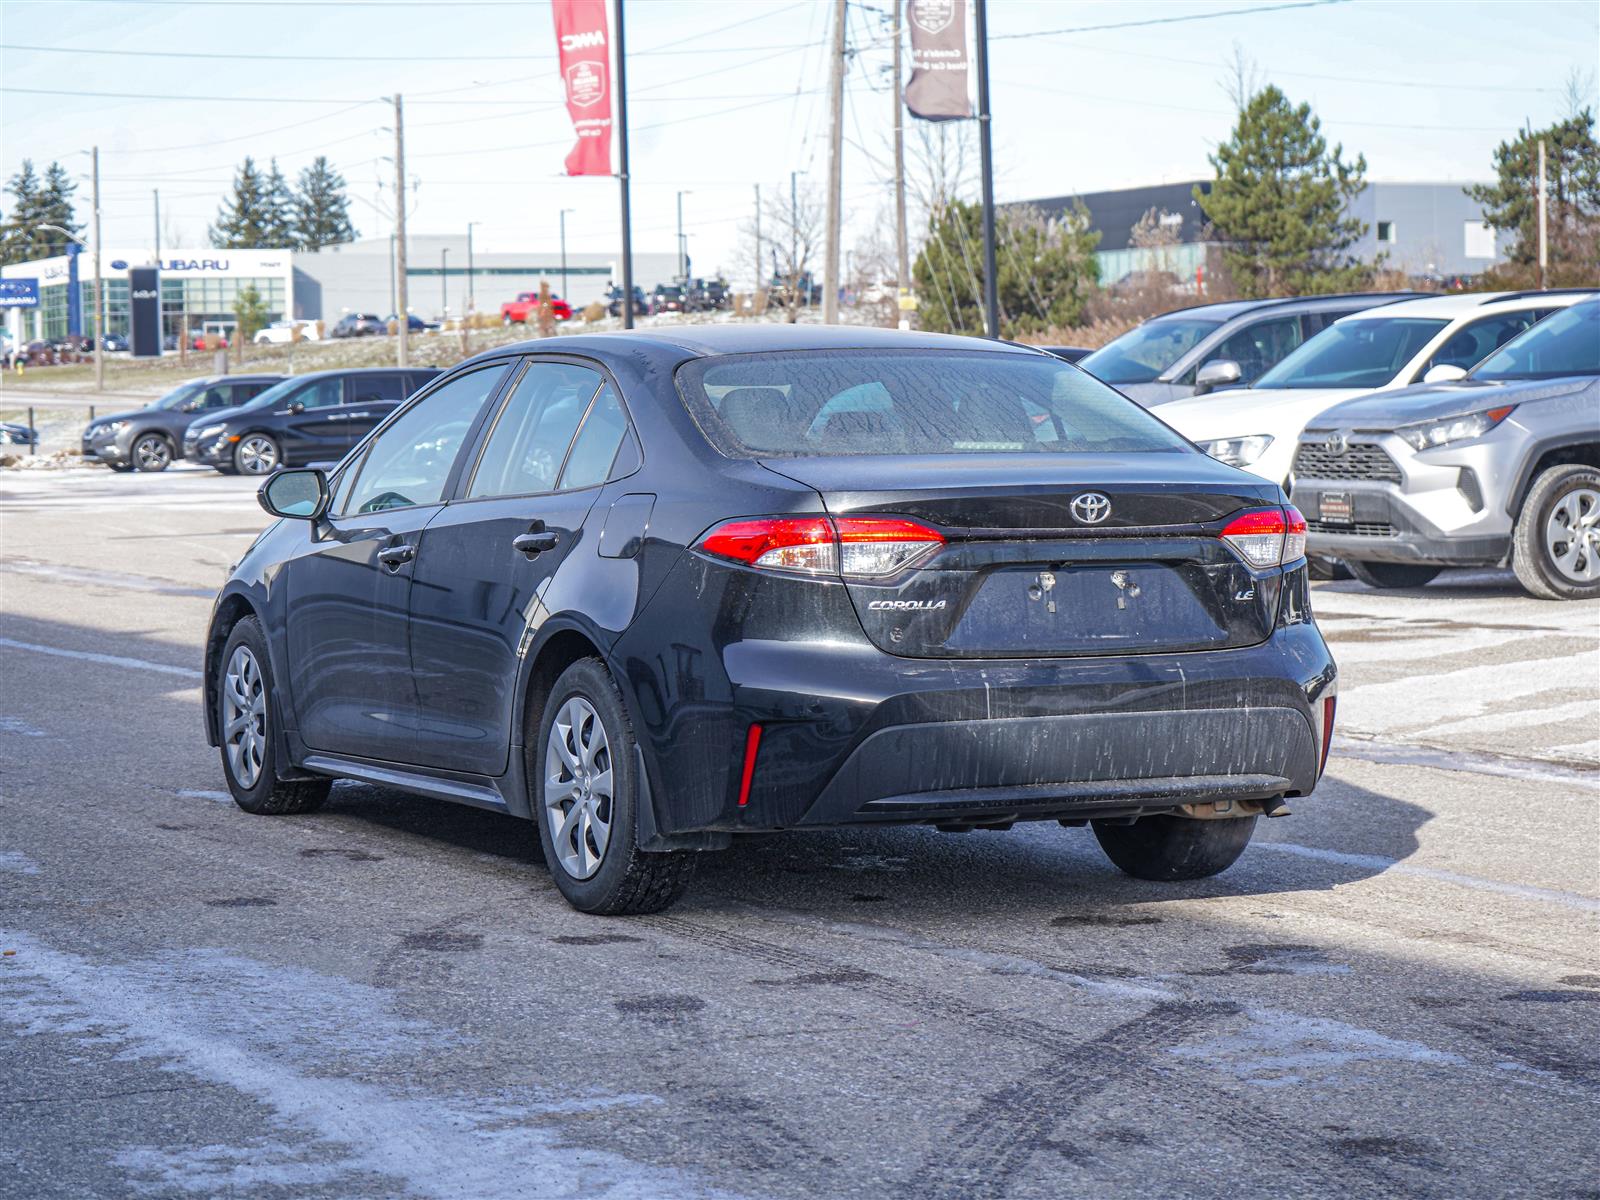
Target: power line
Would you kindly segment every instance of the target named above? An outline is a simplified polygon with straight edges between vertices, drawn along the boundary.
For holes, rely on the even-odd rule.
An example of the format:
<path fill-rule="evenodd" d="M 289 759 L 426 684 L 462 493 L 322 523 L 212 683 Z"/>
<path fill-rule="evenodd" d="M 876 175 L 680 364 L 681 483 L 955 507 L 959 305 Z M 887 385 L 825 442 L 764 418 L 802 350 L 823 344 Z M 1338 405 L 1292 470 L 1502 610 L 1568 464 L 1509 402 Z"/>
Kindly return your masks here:
<path fill-rule="evenodd" d="M 93 98 L 158 101 L 203 102 L 237 102 L 257 104 L 324 104 L 356 106 L 371 103 L 383 103 L 383 98 L 375 96 L 369 99 L 349 98 L 317 98 L 293 96 L 257 96 L 187 95 L 109 92 L 0 86 L 0 93 L 69 96 Z M 453 105 L 490 105 L 527 104 L 526 98 L 512 99 L 461 99 L 453 100 L 433 99 L 419 99 L 417 103 Z"/>
<path fill-rule="evenodd" d="M 989 35 L 990 41 L 1041 37 L 1183 23 L 1234 16 L 1251 15 L 1348 3 L 1350 0 L 1297 0 L 1295 2 L 1155 18 L 1044 30 Z"/>

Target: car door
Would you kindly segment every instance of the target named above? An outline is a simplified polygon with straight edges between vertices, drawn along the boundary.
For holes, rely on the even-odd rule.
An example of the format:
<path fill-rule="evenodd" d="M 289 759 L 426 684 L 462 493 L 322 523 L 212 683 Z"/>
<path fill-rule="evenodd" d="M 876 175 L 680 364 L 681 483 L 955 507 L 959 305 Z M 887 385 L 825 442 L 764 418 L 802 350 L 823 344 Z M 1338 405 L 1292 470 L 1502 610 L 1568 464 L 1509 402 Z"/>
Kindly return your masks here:
<path fill-rule="evenodd" d="M 278 439 L 284 464 L 299 464 L 340 458 L 349 447 L 344 434 L 344 423 L 341 416 L 344 397 L 343 380 L 338 374 L 315 377 L 287 397 L 283 405 L 275 409 L 272 415 L 276 426 L 272 431 Z"/>
<path fill-rule="evenodd" d="M 346 401 L 343 417 L 346 450 L 353 447 L 393 412 L 406 397 L 405 379 L 401 372 L 364 372 L 346 377 Z"/>
<path fill-rule="evenodd" d="M 419 708 L 415 745 L 421 765 L 496 776 L 507 770 L 520 652 L 537 624 L 541 598 L 558 568 L 577 548 L 583 527 L 626 432 L 626 417 L 616 390 L 595 368 L 567 361 L 537 360 L 527 363 L 485 435 L 482 450 L 462 486 L 462 498 L 448 505 L 422 534 L 411 597 L 411 645 Z"/>
<path fill-rule="evenodd" d="M 302 739 L 310 748 L 338 754 L 410 762 L 416 704 L 407 637 L 407 613 L 417 546 L 424 526 L 436 515 L 455 478 L 459 454 L 486 403 L 505 374 L 504 365 L 465 373 L 418 399 L 377 434 L 358 461 L 349 464 L 337 488 L 337 512 L 314 526 L 307 550 L 287 563 L 288 639 L 291 686 Z"/>

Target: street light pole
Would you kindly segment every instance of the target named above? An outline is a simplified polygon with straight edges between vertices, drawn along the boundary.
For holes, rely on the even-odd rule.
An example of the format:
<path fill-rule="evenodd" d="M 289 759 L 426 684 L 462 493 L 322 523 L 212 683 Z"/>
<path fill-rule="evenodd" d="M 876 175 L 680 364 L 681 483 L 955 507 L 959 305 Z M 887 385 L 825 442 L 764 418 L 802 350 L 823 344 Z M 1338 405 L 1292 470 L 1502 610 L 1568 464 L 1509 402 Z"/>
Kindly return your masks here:
<path fill-rule="evenodd" d="M 475 315 L 475 281 L 474 276 L 475 268 L 473 246 L 473 227 L 480 222 L 468 222 L 467 227 L 468 291 L 467 312 Z"/>
<path fill-rule="evenodd" d="M 565 229 L 565 217 L 568 213 L 577 211 L 572 209 L 561 209 L 559 213 L 560 235 L 561 277 L 562 298 L 571 303 L 571 299 L 568 288 L 568 274 Z"/>
<path fill-rule="evenodd" d="M 790 285 L 792 289 L 798 289 L 800 275 L 798 253 L 798 221 L 797 176 L 804 171 L 791 171 L 791 242 Z M 809 306 L 809 289 L 807 289 L 806 302 Z"/>
<path fill-rule="evenodd" d="M 442 317 L 448 318 L 448 293 L 447 258 L 449 251 L 447 247 L 441 249 L 441 279 Z"/>
<path fill-rule="evenodd" d="M 96 145 L 92 150 L 94 258 L 95 300 L 96 316 L 94 342 L 95 386 L 97 391 L 104 391 L 104 369 L 103 344 L 105 333 L 105 312 L 102 279 L 101 205 L 98 149 Z"/>
<path fill-rule="evenodd" d="M 688 267 L 685 237 L 683 223 L 683 196 L 694 193 L 684 190 L 680 190 L 676 192 L 677 222 L 678 278 L 686 283 Z"/>

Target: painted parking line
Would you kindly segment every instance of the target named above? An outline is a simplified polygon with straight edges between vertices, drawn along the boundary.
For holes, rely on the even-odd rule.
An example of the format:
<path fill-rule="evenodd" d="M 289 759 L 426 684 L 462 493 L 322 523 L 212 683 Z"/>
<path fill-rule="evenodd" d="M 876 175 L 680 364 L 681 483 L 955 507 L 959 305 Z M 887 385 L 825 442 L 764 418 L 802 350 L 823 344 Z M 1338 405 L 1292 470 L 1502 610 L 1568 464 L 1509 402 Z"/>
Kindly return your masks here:
<path fill-rule="evenodd" d="M 1377 855 L 1356 854 L 1290 843 L 1256 841 L 1251 843 L 1251 848 L 1287 853 L 1314 860 L 1376 872 L 1401 874 L 1568 908 L 1586 912 L 1600 912 L 1600 900 L 1569 892 L 1486 879 L 1446 870 L 1415 865 Z"/>
<path fill-rule="evenodd" d="M 203 672 L 198 669 L 174 666 L 128 657 L 33 644 L 0 637 L 0 648 L 11 649 L 74 659 L 106 665 L 146 670 L 188 678 L 202 678 Z"/>

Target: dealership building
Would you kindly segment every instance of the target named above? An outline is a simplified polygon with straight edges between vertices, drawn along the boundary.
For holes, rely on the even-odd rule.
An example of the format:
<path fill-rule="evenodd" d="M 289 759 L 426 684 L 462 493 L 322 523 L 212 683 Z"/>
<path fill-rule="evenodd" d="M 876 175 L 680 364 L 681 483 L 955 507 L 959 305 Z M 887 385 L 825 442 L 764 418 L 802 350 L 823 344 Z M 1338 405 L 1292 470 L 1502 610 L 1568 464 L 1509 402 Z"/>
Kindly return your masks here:
<path fill-rule="evenodd" d="M 1411 275 L 1445 279 L 1475 275 L 1503 261 L 1511 238 L 1485 225 L 1482 205 L 1466 196 L 1467 183 L 1453 182 L 1367 183 L 1347 210 L 1367 227 L 1364 234 L 1350 250 L 1361 262 L 1376 263 Z M 1080 202 L 1089 213 L 1090 227 L 1102 234 L 1097 253 L 1101 282 L 1111 286 L 1137 272 L 1165 271 L 1187 282 L 1202 278 L 1219 243 L 1209 240 L 1203 197 L 1211 192 L 1212 180 L 1194 180 L 1160 185 L 1051 197 L 1025 203 L 1056 219 Z M 1132 243 L 1133 227 L 1153 209 L 1161 226 L 1177 236 L 1173 246 L 1139 247 Z"/>
<path fill-rule="evenodd" d="M 253 288 L 264 306 L 268 322 L 288 318 L 321 320 L 331 325 L 348 312 L 366 312 L 386 316 L 398 310 L 392 237 L 355 242 L 315 253 L 280 250 L 194 250 L 108 249 L 100 259 L 108 333 L 130 332 L 130 271 L 153 266 L 159 270 L 161 334 L 174 335 L 182 329 L 222 331 L 234 327 L 239 294 Z M 619 276 L 616 256 L 572 253 L 549 252 L 469 253 L 466 237 L 421 236 L 408 238 L 408 308 L 419 317 L 461 316 L 470 298 L 480 312 L 497 312 L 501 302 L 549 283 L 553 295 L 564 295 L 577 308 L 600 298 Z M 17 344 L 62 338 L 70 332 L 92 332 L 95 318 L 93 256 L 86 251 L 0 267 L 0 301 L 7 331 Z M 673 254 L 643 253 L 634 255 L 634 279 L 644 289 L 672 279 L 678 265 Z"/>

